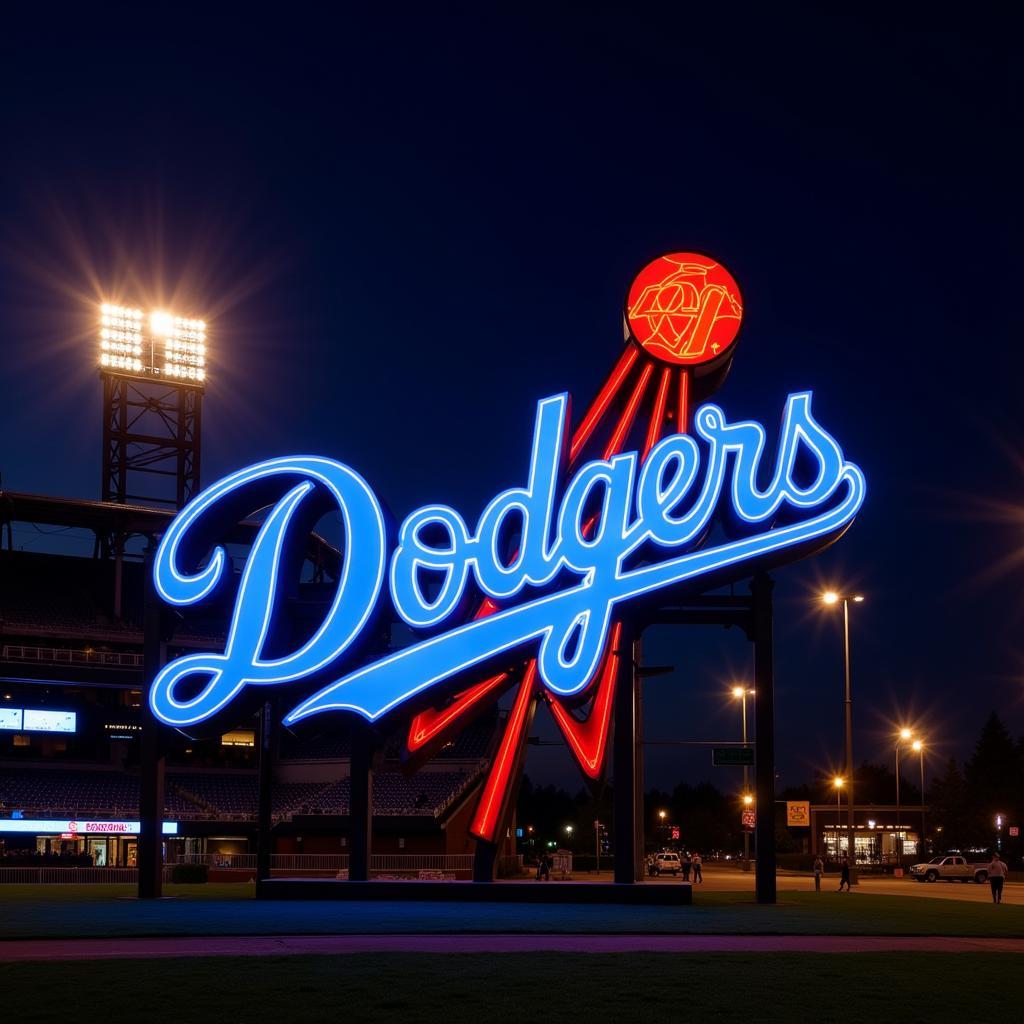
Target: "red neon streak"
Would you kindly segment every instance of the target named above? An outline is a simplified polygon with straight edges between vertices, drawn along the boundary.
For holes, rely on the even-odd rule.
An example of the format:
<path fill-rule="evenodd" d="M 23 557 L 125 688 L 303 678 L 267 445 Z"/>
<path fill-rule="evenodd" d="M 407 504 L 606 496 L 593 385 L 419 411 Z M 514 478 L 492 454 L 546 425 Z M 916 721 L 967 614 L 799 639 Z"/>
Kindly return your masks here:
<path fill-rule="evenodd" d="M 644 368 L 617 426 L 605 450 L 603 458 L 607 459 L 612 455 L 621 452 L 624 441 L 634 422 L 644 391 L 655 367 L 651 361 Z"/>
<path fill-rule="evenodd" d="M 663 367 L 651 419 L 649 425 L 643 453 L 643 459 L 647 456 L 654 445 L 660 438 L 664 421 L 669 387 L 671 376 L 671 367 Z"/>
<path fill-rule="evenodd" d="M 612 399 L 639 355 L 639 348 L 631 343 L 625 349 L 618 363 L 592 403 L 586 415 L 577 429 L 570 446 L 570 460 L 574 460 L 592 433 L 597 424 L 607 411 Z"/>
<path fill-rule="evenodd" d="M 487 779 L 469 831 L 472 835 L 489 842 L 493 842 L 502 803 L 508 789 L 511 774 L 521 747 L 528 709 L 533 699 L 537 673 L 536 661 L 531 661 L 527 667 L 507 723 L 500 747 Z"/>
<path fill-rule="evenodd" d="M 501 673 L 456 695 L 451 704 L 440 711 L 430 708 L 416 715 L 411 722 L 407 739 L 407 748 L 411 754 L 421 748 L 452 722 L 479 702 L 483 697 L 508 680 L 508 673 Z"/>
<path fill-rule="evenodd" d="M 688 433 L 688 423 L 689 409 L 688 411 L 690 371 L 684 369 L 679 371 L 679 382 L 680 386 L 679 399 L 679 415 L 677 429 L 678 433 Z"/>
<path fill-rule="evenodd" d="M 606 748 L 619 663 L 619 657 L 613 653 L 618 649 L 621 633 L 621 623 L 616 623 L 612 631 L 599 683 L 588 718 L 581 722 L 572 715 L 559 700 L 553 699 L 550 705 L 551 712 L 586 774 L 591 778 L 596 778 L 600 775 Z"/>

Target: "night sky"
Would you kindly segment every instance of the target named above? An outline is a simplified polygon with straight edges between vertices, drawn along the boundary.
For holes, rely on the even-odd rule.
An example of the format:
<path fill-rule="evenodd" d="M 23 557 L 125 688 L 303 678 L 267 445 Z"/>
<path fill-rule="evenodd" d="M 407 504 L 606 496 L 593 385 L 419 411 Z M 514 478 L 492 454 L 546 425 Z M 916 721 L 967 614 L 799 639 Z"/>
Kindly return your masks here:
<path fill-rule="evenodd" d="M 663 250 L 706 251 L 729 267 L 745 295 L 744 332 L 730 378 L 716 397 L 730 416 L 777 424 L 788 391 L 814 389 L 816 414 L 868 476 L 868 504 L 850 532 L 824 555 L 777 573 L 777 736 L 782 787 L 841 760 L 841 632 L 814 597 L 825 583 L 864 591 L 853 622 L 857 758 L 890 759 L 893 724 L 909 721 L 927 735 L 932 765 L 968 753 L 984 717 L 996 707 L 1016 735 L 1024 732 L 1021 572 L 1024 568 L 1024 429 L 1021 424 L 1019 68 L 1010 65 L 1010 26 L 947 27 L 732 12 L 560 13 L 483 18 L 466 10 L 431 16 L 401 14 L 296 25 L 212 18 L 106 28 L 94 19 L 63 37 L 8 31 L 1 46 L 0 290 L 2 486 L 10 490 L 98 498 L 101 390 L 95 368 L 95 304 L 107 298 L 207 318 L 213 362 L 205 409 L 204 481 L 266 457 L 306 451 L 331 455 L 359 469 L 398 516 L 427 501 L 452 502 L 472 522 L 491 494 L 524 481 L 536 399 L 564 390 L 588 401 L 621 349 L 621 299 L 634 271 Z M 749 648 L 737 634 L 711 630 L 651 637 L 645 657 L 678 669 L 647 684 L 649 739 L 736 739 L 740 716 L 725 687 L 751 669 Z M 735 770 L 712 769 L 707 748 L 652 747 L 649 780 L 736 783 Z M 563 750 L 532 749 L 529 773 L 577 786 Z M 55 541 L 21 530 L 17 542 L 35 550 Z M 554 736 L 539 712 L 536 732 Z"/>

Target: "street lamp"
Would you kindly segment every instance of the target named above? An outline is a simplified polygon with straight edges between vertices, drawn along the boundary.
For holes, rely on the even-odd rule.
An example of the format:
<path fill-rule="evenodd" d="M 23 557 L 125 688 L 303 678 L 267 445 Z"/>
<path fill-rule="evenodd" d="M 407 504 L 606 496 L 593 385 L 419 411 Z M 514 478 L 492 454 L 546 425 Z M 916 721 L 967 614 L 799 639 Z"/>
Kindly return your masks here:
<path fill-rule="evenodd" d="M 900 780 L 900 752 L 901 744 L 911 740 L 912 733 L 909 728 L 904 727 L 899 730 L 895 746 L 896 774 L 896 804 L 897 816 L 896 827 L 898 850 L 897 865 L 902 869 L 904 852 L 901 819 Z"/>
<path fill-rule="evenodd" d="M 742 734 L 743 750 L 747 749 L 748 740 L 747 725 L 747 696 L 755 695 L 755 690 L 737 685 L 732 687 L 731 693 L 733 698 L 741 700 Z M 743 870 L 748 872 L 750 868 L 749 857 L 749 831 L 745 828 L 743 832 L 744 846 Z M 749 767 L 744 763 L 743 770 L 743 787 L 745 793 L 749 790 Z"/>
<path fill-rule="evenodd" d="M 668 813 L 664 810 L 658 810 L 658 817 L 663 824 L 665 820 Z"/>
<path fill-rule="evenodd" d="M 915 739 L 911 745 L 913 750 L 919 754 L 920 776 L 921 821 L 922 827 L 921 831 L 920 854 L 923 858 L 926 852 L 925 845 L 926 817 L 924 791 L 924 765 L 923 761 L 924 753 L 924 742 L 920 739 Z"/>
<path fill-rule="evenodd" d="M 841 602 L 843 606 L 844 640 L 845 709 L 846 754 L 847 803 L 848 831 L 848 854 L 851 873 L 851 884 L 856 884 L 855 864 L 856 860 L 854 821 L 853 748 L 850 639 L 849 616 L 849 602 L 862 603 L 865 598 L 860 594 L 846 595 L 833 591 L 827 591 L 820 596 L 826 606 L 835 606 Z"/>
<path fill-rule="evenodd" d="M 839 838 L 840 816 L 840 800 L 841 794 L 844 784 L 844 779 L 839 776 L 833 777 L 833 784 L 836 794 L 837 815 L 836 816 L 836 860 L 838 864 L 840 857 L 840 843 Z"/>

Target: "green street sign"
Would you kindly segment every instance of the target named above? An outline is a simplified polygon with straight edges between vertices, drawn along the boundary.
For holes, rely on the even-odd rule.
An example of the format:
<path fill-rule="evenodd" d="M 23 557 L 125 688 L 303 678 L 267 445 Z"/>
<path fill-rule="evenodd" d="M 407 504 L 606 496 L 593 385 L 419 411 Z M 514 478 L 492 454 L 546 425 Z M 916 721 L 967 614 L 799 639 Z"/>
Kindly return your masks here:
<path fill-rule="evenodd" d="M 729 747 L 712 747 L 712 760 L 713 766 L 754 766 L 754 751 L 753 747 L 731 746 Z"/>

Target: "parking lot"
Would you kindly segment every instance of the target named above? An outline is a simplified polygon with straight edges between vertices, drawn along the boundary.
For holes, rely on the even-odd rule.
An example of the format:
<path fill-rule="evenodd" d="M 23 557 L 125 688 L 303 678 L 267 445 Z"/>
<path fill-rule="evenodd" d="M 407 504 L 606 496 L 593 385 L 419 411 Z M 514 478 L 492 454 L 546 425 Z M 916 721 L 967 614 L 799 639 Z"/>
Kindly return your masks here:
<path fill-rule="evenodd" d="M 907 877 L 897 878 L 890 875 L 861 874 L 851 895 L 861 892 L 881 895 L 936 898 L 987 903 L 991 901 L 990 887 L 969 882 L 951 882 L 921 883 Z M 705 864 L 702 887 L 706 891 L 720 891 L 737 892 L 754 889 L 754 869 L 745 872 L 738 868 Z M 777 874 L 778 891 L 814 891 L 814 879 L 810 874 L 783 871 Z M 1024 905 L 1024 883 L 1009 881 L 1004 885 L 1003 902 L 1007 904 Z M 822 891 L 832 891 L 838 888 L 839 877 L 837 873 L 827 873 L 822 880 Z M 646 878 L 645 883 L 664 885 L 678 884 L 682 877 L 662 876 L 655 878 Z M 611 872 L 602 872 L 599 876 L 592 874 L 576 874 L 574 878 L 580 881 L 593 880 L 612 881 Z"/>

